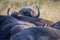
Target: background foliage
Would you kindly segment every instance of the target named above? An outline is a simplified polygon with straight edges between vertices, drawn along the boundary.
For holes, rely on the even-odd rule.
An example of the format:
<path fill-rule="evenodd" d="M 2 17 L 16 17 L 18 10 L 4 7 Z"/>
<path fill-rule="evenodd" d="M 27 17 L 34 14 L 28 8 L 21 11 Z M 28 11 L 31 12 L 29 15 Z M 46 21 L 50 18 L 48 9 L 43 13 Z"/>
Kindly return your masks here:
<path fill-rule="evenodd" d="M 10 7 L 11 8 L 10 13 L 14 12 L 15 11 L 19 11 L 21 8 L 26 7 L 31 7 L 37 14 L 37 11 L 35 7 L 35 5 L 38 5 L 40 8 L 41 14 L 40 18 L 41 18 L 55 22 L 59 21 L 60 19 L 60 0 L 0 0 L 0 15 L 8 15 L 6 13 L 8 8 Z"/>

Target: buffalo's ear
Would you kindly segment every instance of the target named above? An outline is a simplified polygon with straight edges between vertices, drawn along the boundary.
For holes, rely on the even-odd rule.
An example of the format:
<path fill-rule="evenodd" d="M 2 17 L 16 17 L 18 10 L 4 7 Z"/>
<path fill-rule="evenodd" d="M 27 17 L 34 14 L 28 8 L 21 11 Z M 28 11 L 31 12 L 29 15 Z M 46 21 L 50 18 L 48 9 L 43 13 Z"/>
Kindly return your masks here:
<path fill-rule="evenodd" d="M 7 12 L 7 16 L 9 16 L 9 14 L 10 8 L 8 8 Z"/>

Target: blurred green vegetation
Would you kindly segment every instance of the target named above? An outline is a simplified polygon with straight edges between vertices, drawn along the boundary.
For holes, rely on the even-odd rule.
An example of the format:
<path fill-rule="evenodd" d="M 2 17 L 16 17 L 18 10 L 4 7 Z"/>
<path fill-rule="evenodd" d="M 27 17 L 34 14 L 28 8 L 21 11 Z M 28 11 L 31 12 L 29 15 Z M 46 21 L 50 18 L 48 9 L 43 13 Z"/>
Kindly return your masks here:
<path fill-rule="evenodd" d="M 55 22 L 59 21 L 60 19 L 60 0 L 0 0 L 0 15 L 8 15 L 6 13 L 9 7 L 11 8 L 10 12 L 19 11 L 21 8 L 26 7 L 32 7 L 34 10 L 34 6 L 37 5 L 41 8 L 41 16 L 40 17 L 44 19 L 49 20 Z M 35 11 L 36 13 L 36 10 Z"/>

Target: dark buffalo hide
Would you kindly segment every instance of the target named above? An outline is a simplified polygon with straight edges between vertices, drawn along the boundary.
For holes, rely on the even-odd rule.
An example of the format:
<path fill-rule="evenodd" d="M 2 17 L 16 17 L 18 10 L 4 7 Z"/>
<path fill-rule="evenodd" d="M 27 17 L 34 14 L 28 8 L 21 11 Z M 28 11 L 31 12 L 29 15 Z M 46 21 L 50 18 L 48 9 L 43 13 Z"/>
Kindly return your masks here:
<path fill-rule="evenodd" d="M 36 18 L 24 16 L 17 16 L 16 19 L 28 22 L 35 24 L 37 26 L 42 26 L 40 25 L 44 26 L 46 23 L 47 25 L 46 26 L 52 26 L 54 23 L 51 21 L 45 20 L 41 18 Z"/>
<path fill-rule="evenodd" d="M 8 37 L 9 39 L 10 33 L 11 27 L 12 29 L 15 25 L 19 25 L 19 23 L 17 23 L 17 20 L 15 18 L 7 16 L 0 16 L 0 29 L 1 33 L 0 31 L 1 35 L 0 33 L 0 39 L 3 40 L 7 40 Z"/>
<path fill-rule="evenodd" d="M 0 38 L 1 40 L 7 40 L 10 37 L 10 35 L 12 36 L 12 35 L 14 35 L 15 33 L 20 32 L 22 30 L 26 29 L 26 28 L 29 28 L 29 27 L 35 27 L 35 25 L 31 23 L 28 22 L 20 21 L 10 16 L 0 16 Z M 10 32 L 12 32 L 11 35 Z M 13 30 L 11 31 L 11 30 Z"/>
<path fill-rule="evenodd" d="M 52 27 L 53 27 L 60 30 L 60 21 L 57 22 L 52 25 Z"/>
<path fill-rule="evenodd" d="M 10 38 L 10 40 L 60 40 L 60 35 L 58 36 L 57 37 L 58 33 L 57 35 L 55 31 L 54 30 L 56 29 L 52 28 L 48 28 L 38 27 L 31 27 L 33 28 L 29 28 L 22 31 L 18 33 L 17 33 Z M 52 34 L 50 34 L 51 31 Z M 60 31 L 59 30 L 59 32 L 60 32 Z"/>

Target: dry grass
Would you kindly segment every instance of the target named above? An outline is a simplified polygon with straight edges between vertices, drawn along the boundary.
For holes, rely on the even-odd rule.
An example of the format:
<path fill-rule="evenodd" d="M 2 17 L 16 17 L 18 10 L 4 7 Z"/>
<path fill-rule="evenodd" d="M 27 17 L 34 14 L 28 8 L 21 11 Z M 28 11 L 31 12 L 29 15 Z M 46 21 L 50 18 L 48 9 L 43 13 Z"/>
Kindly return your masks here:
<path fill-rule="evenodd" d="M 32 9 L 36 12 L 37 11 L 35 7 L 33 6 L 36 4 L 38 4 L 41 8 L 41 16 L 40 17 L 44 19 L 49 20 L 55 22 L 59 21 L 60 19 L 60 1 L 56 2 L 54 2 L 54 3 L 49 1 L 43 0 L 28 0 L 26 5 L 26 1 L 22 0 L 23 1 L 19 0 L 12 0 L 14 1 L 10 0 L 0 0 L 0 15 L 8 15 L 6 14 L 8 7 L 12 7 L 11 8 L 10 12 L 12 12 L 20 10 L 22 8 L 27 6 L 28 7 L 34 8 Z"/>
<path fill-rule="evenodd" d="M 46 4 L 42 7 L 41 12 L 41 17 L 45 19 L 50 20 L 54 22 L 56 22 L 60 20 L 60 3 L 49 3 L 51 4 Z"/>

